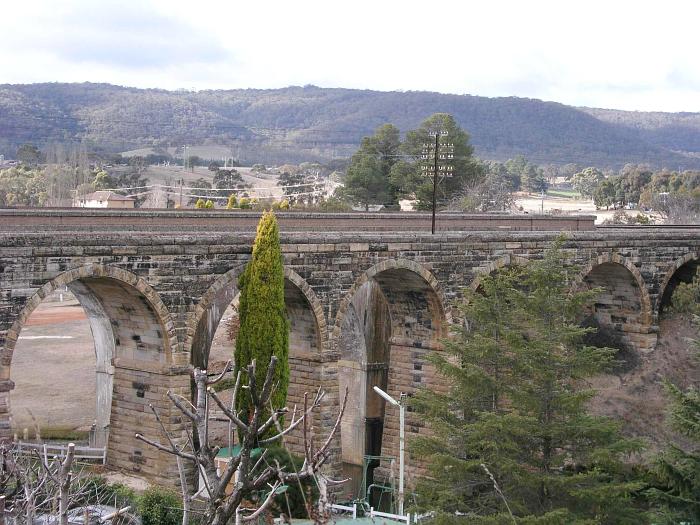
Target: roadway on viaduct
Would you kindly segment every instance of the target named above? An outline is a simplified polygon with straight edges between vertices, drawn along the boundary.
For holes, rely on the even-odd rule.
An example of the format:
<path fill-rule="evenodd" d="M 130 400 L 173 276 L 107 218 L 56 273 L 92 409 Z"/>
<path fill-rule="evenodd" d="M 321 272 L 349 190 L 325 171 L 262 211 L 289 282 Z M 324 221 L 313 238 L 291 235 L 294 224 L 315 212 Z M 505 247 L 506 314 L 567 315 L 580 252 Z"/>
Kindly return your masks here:
<path fill-rule="evenodd" d="M 398 454 L 398 414 L 370 391 L 377 384 L 395 396 L 421 387 L 444 388 L 425 356 L 438 350 L 453 321 L 452 305 L 466 287 L 477 289 L 481 278 L 494 270 L 536 259 L 564 232 L 566 261 L 578 286 L 599 286 L 604 290 L 595 305 L 594 317 L 638 352 L 654 352 L 658 318 L 677 283 L 689 280 L 697 268 L 700 250 L 700 227 L 594 227 L 592 217 L 438 215 L 438 233 L 431 235 L 428 214 L 317 214 L 283 213 L 279 215 L 285 270 L 285 295 L 290 323 L 290 404 L 301 402 L 304 393 L 321 385 L 328 393 L 325 407 L 314 423 L 320 435 L 331 427 L 340 393 L 349 387 L 348 407 L 330 464 L 334 471 L 362 464 L 364 453 Z M 164 395 L 168 389 L 190 397 L 189 366 L 206 367 L 213 335 L 225 309 L 237 296 L 237 278 L 250 256 L 258 214 L 254 212 L 70 210 L 0 210 L 0 438 L 11 438 L 12 355 L 21 330 L 34 308 L 54 290 L 66 286 L 72 290 L 88 314 L 95 342 L 98 424 L 109 427 L 108 464 L 170 484 L 178 478 L 172 459 L 134 439 L 136 431 L 158 437 L 160 430 L 147 404 L 157 407 L 170 431 L 180 436 L 185 426 Z M 420 420 L 407 414 L 408 437 L 425 432 Z M 421 462 L 409 460 L 409 477 L 421 474 Z M 286 444 L 298 450 L 301 436 L 292 434 Z"/>

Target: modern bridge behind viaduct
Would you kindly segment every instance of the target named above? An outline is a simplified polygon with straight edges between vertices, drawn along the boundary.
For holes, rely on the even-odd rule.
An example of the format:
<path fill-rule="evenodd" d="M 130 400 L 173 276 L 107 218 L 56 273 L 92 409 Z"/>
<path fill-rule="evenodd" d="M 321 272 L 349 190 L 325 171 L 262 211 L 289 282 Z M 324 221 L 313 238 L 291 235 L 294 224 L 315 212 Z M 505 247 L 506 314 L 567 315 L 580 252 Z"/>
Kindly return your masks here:
<path fill-rule="evenodd" d="M 285 295 L 290 323 L 290 403 L 299 402 L 304 394 L 320 385 L 328 392 L 327 405 L 314 423 L 320 434 L 331 427 L 340 392 L 350 386 L 349 405 L 333 455 L 333 466 L 360 465 L 366 452 L 397 456 L 398 415 L 370 391 L 377 384 L 395 396 L 422 387 L 443 388 L 425 357 L 449 331 L 451 304 L 466 286 L 476 288 L 481 277 L 500 268 L 538 258 L 562 231 L 566 233 L 565 253 L 581 284 L 605 289 L 595 305 L 596 318 L 641 352 L 654 352 L 658 318 L 677 282 L 689 280 L 699 263 L 700 229 L 647 227 L 595 228 L 591 217 L 484 216 L 440 215 L 437 235 L 429 234 L 429 216 L 418 214 L 371 214 L 323 215 L 280 213 L 285 271 Z M 224 311 L 237 295 L 237 278 L 250 256 L 257 213 L 188 212 L 182 211 L 0 210 L 0 437 L 11 437 L 12 357 L 21 329 L 36 306 L 57 287 L 69 286 L 88 314 L 95 342 L 98 384 L 97 412 L 100 424 L 109 426 L 108 464 L 172 484 L 177 472 L 169 458 L 133 438 L 136 431 L 158 437 L 159 429 L 147 405 L 154 404 L 170 429 L 178 435 L 185 426 L 164 395 L 168 389 L 190 396 L 189 365 L 206 366 L 213 335 Z M 420 421 L 408 413 L 408 436 L 424 432 Z M 419 462 L 410 462 L 409 476 L 419 472 Z M 298 448 L 299 436 L 292 436 L 287 444 Z"/>

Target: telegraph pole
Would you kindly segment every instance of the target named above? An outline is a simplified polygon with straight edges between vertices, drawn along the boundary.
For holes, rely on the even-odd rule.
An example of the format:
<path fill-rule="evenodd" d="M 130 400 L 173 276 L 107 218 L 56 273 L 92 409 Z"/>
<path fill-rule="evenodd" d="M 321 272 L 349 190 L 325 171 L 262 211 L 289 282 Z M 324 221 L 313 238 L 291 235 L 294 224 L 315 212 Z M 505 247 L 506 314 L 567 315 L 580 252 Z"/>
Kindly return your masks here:
<path fill-rule="evenodd" d="M 451 143 L 441 143 L 439 138 L 448 136 L 447 130 L 437 130 L 428 133 L 430 137 L 434 137 L 434 144 L 432 142 L 423 144 L 423 151 L 421 156 L 425 163 L 422 167 L 423 175 L 432 177 L 433 186 L 432 190 L 432 210 L 431 233 L 435 235 L 436 225 L 437 187 L 440 181 L 446 177 L 451 177 L 453 173 L 453 165 L 443 162 L 454 159 L 454 145 Z"/>

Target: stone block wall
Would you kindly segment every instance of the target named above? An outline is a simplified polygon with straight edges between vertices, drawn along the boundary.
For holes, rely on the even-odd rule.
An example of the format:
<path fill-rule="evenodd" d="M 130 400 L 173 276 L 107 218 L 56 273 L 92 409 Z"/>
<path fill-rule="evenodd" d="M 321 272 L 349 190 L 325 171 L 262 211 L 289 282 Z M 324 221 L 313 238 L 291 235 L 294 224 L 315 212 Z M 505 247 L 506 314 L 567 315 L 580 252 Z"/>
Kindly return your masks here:
<path fill-rule="evenodd" d="M 12 388 L 11 354 L 24 322 L 35 306 L 55 288 L 80 280 L 100 297 L 122 349 L 116 347 L 112 431 L 108 456 L 111 465 L 161 479 L 170 478 L 175 466 L 131 435 L 140 430 L 157 431 L 146 409 L 149 400 L 162 409 L 177 432 L 182 423 L 163 396 L 169 388 L 189 394 L 189 377 L 185 368 L 195 352 L 206 352 L 207 339 L 195 336 L 216 329 L 217 296 L 232 299 L 237 272 L 249 258 L 254 234 L 246 228 L 231 234 L 231 217 L 202 222 L 201 217 L 187 227 L 203 227 L 198 231 L 158 230 L 172 218 L 152 212 L 145 216 L 111 217 L 85 233 L 67 219 L 57 233 L 46 221 L 56 221 L 55 216 L 34 217 L 19 229 L 0 220 L 0 435 L 10 437 L 8 393 Z M 392 396 L 414 392 L 418 387 L 445 388 L 425 359 L 447 332 L 451 316 L 451 302 L 461 296 L 463 287 L 476 285 L 480 276 L 498 268 L 539 258 L 559 235 L 559 231 L 446 231 L 434 235 L 410 231 L 362 231 L 355 219 L 338 218 L 339 232 L 326 219 L 321 232 L 282 229 L 282 248 L 288 277 L 292 374 L 289 401 L 301 405 L 303 392 L 321 385 L 327 392 L 326 404 L 313 425 L 319 439 L 332 427 L 341 395 L 339 381 L 343 324 L 354 294 L 366 282 L 376 283 L 387 302 L 391 325 L 387 389 Z M 564 245 L 568 264 L 578 264 L 582 282 L 602 284 L 607 290 L 600 303 L 600 318 L 616 327 L 638 348 L 652 350 L 661 299 L 669 283 L 681 268 L 698 260 L 700 230 L 631 228 L 569 232 Z M 386 406 L 383 452 L 397 456 L 398 412 Z M 333 442 L 330 471 L 338 473 L 341 455 L 340 436 Z M 408 437 L 426 430 L 409 414 Z M 300 452 L 300 434 L 294 433 L 287 439 L 292 449 Z M 412 458 L 408 467 L 412 477 L 424 471 Z"/>

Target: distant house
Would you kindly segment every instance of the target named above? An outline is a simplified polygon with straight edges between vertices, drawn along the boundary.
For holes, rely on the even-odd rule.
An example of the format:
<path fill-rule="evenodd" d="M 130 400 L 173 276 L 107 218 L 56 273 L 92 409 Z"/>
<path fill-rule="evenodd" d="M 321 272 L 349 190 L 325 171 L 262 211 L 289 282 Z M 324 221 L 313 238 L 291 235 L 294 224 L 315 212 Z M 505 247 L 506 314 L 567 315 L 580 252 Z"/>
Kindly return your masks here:
<path fill-rule="evenodd" d="M 73 207 L 100 208 L 118 208 L 122 209 L 135 207 L 135 199 L 123 196 L 110 191 L 97 191 L 86 195 L 77 197 L 73 203 Z"/>

